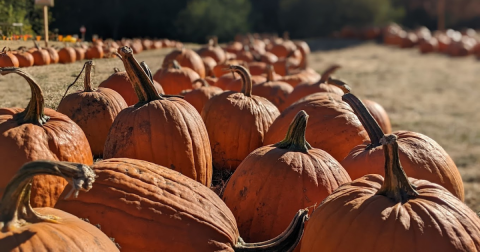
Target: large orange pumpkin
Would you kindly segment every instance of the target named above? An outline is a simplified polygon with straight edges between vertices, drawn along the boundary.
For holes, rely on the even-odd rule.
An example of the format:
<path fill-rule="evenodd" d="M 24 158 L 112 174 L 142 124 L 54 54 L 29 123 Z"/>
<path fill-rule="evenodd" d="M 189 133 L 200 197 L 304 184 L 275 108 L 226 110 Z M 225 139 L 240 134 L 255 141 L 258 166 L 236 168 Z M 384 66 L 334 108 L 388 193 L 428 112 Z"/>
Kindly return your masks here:
<path fill-rule="evenodd" d="M 4 75 L 14 73 L 23 77 L 30 85 L 32 96 L 26 109 L 16 108 L 0 108 L 0 159 L 3 160 L 1 168 L 0 185 L 0 196 L 4 193 L 7 183 L 24 163 L 35 160 L 56 160 L 82 163 L 89 165 L 93 163 L 92 153 L 86 137 L 81 128 L 66 116 L 51 109 L 44 108 L 44 97 L 41 88 L 29 74 L 17 68 L 0 68 L 0 74 Z M 38 175 L 33 180 L 31 200 L 34 207 L 52 207 L 65 187 L 66 182 L 63 178 L 46 175 Z"/>
<path fill-rule="evenodd" d="M 201 58 L 194 50 L 188 49 L 183 48 L 174 50 L 165 56 L 162 66 L 164 68 L 169 66 L 167 65 L 175 59 L 182 67 L 187 67 L 193 70 L 199 74 L 200 78 L 204 78 L 207 76 L 205 67 Z"/>
<path fill-rule="evenodd" d="M 398 137 L 398 143 L 400 147 L 400 159 L 406 172 L 419 179 L 425 179 L 443 186 L 462 201 L 464 200 L 464 188 L 461 176 L 454 162 L 441 146 L 429 137 L 419 133 L 407 131 L 400 131 L 392 133 Z M 341 163 L 350 175 L 353 180 L 368 174 L 383 174 L 384 157 L 380 140 L 384 133 L 375 120 L 358 98 L 351 94 L 346 94 L 343 98 L 353 108 L 360 119 L 370 137 L 370 141 L 367 141 L 354 147 L 350 153 Z"/>
<path fill-rule="evenodd" d="M 307 129 L 306 136 L 312 146 L 323 150 L 327 152 L 339 161 L 343 160 L 348 154 L 352 148 L 368 139 L 367 134 L 361 123 L 348 104 L 342 101 L 342 97 L 334 93 L 315 93 L 294 104 L 283 111 L 279 117 L 275 120 L 266 134 L 264 144 L 273 144 L 282 140 L 282 135 L 286 134 L 290 123 L 296 114 L 301 110 L 305 110 L 310 116 L 309 124 Z"/>
<path fill-rule="evenodd" d="M 183 90 L 191 88 L 193 81 L 201 77 L 196 72 L 191 69 L 187 67 L 182 68 L 175 59 L 165 68 L 165 67 L 158 70 L 153 77 L 154 80 L 161 84 L 165 94 L 169 94 L 174 95 L 180 94 Z"/>
<path fill-rule="evenodd" d="M 263 145 L 265 133 L 269 128 L 271 124 L 279 114 L 278 109 L 273 104 L 263 97 L 252 95 L 252 82 L 251 77 L 247 69 L 241 66 L 235 65 L 230 67 L 232 71 L 237 72 L 241 77 L 243 81 L 242 93 L 233 91 L 225 92 L 211 98 L 205 105 L 202 111 L 202 117 L 207 128 L 212 148 L 213 164 L 216 169 L 223 170 L 235 170 L 236 168 L 250 152 Z"/>
<path fill-rule="evenodd" d="M 29 67 L 34 65 L 34 59 L 31 53 L 27 51 L 25 47 L 22 47 L 15 53 L 14 54 L 18 60 L 19 64 L 19 67 Z"/>
<path fill-rule="evenodd" d="M 108 88 L 104 88 L 92 89 L 91 72 L 94 65 L 93 61 L 87 61 L 85 64 L 84 90 L 80 90 L 63 98 L 58 106 L 57 111 L 66 115 L 80 126 L 84 132 L 87 138 L 94 156 L 99 157 L 103 156 L 103 151 L 107 135 L 114 120 L 119 112 L 128 106 L 120 94 L 113 90 Z"/>
<path fill-rule="evenodd" d="M 58 51 L 59 61 L 60 63 L 64 64 L 69 63 L 73 63 L 76 61 L 77 61 L 75 48 L 74 49 L 70 47 L 64 47 Z"/>
<path fill-rule="evenodd" d="M 223 92 L 223 90 L 215 86 L 210 86 L 207 82 L 207 81 L 202 79 L 198 79 L 193 82 L 193 84 L 196 84 L 197 82 L 201 83 L 201 87 L 182 93 L 184 95 L 184 99 L 192 105 L 198 112 L 200 115 L 204 106 L 208 101 L 210 99 L 214 96 L 219 94 Z"/>
<path fill-rule="evenodd" d="M 144 63 L 141 67 L 133 56 L 133 50 L 128 47 L 121 47 L 119 51 L 129 77 L 133 84 L 140 103 L 122 110 L 117 116 L 105 141 L 104 158 L 124 157 L 145 160 L 169 167 L 205 185 L 210 186 L 212 175 L 212 156 L 207 131 L 198 112 L 186 100 L 176 97 L 165 97 L 157 93 L 154 87 L 150 72 Z"/>
<path fill-rule="evenodd" d="M 298 211 L 319 204 L 338 187 L 343 184 L 351 181 L 348 174 L 335 159 L 323 150 L 312 148 L 305 139 L 305 133 L 308 116 L 305 111 L 300 111 L 291 124 L 284 140 L 276 144 L 260 147 L 248 155 L 238 167 L 229 180 L 222 197 L 225 203 L 231 210 L 237 221 L 239 230 L 246 242 L 256 242 L 271 239 L 280 234 L 289 224 L 291 219 Z"/>
<path fill-rule="evenodd" d="M 200 48 L 197 52 L 201 57 L 210 57 L 214 59 L 217 63 L 218 64 L 222 63 L 226 60 L 226 56 L 225 52 L 218 44 L 218 39 L 217 37 L 213 37 L 205 47 Z"/>
<path fill-rule="evenodd" d="M 173 170 L 141 160 L 117 158 L 98 162 L 92 166 L 97 176 L 93 188 L 87 193 L 80 194 L 78 198 L 59 201 L 55 207 L 87 219 L 93 224 L 98 224 L 106 235 L 114 238 L 124 252 L 180 251 L 184 252 L 209 251 L 223 251 L 227 252 L 242 251 L 292 251 L 300 239 L 302 234 L 307 213 L 304 209 L 298 213 L 287 230 L 274 240 L 256 244 L 247 244 L 240 238 L 235 218 L 223 201 L 209 188 Z"/>
<path fill-rule="evenodd" d="M 100 82 L 99 87 L 109 88 L 114 90 L 121 95 L 129 107 L 130 106 L 138 103 L 139 101 L 132 84 L 128 76 L 127 72 L 121 71 L 118 68 L 114 68 L 114 73 L 101 83 Z M 159 94 L 164 94 L 163 88 L 158 82 L 154 81 L 154 86 Z"/>
<path fill-rule="evenodd" d="M 398 251 L 480 251 L 480 218 L 467 206 L 443 187 L 430 181 L 408 178 L 402 168 L 396 135 L 386 135 L 381 140 L 384 158 L 384 170 L 385 178 L 377 174 L 370 174 L 343 185 L 334 192 L 317 208 L 309 219 L 301 245 L 301 252 L 334 251 L 342 252 L 353 251 L 366 251 L 373 252 Z M 434 157 L 436 153 L 426 153 L 430 157 Z M 419 164 L 416 169 L 424 169 Z"/>
<path fill-rule="evenodd" d="M 74 187 L 72 191 L 76 197 L 79 190 L 90 190 L 95 179 L 95 173 L 90 167 L 75 163 L 44 161 L 26 163 L 18 172 L 8 185 L 4 196 L 0 202 L 0 226 L 2 230 L 0 234 L 0 247 L 2 251 L 69 251 L 73 250 L 80 251 L 119 251 L 115 245 L 100 229 L 73 215 L 57 209 L 46 207 L 33 209 L 30 204 L 31 182 L 33 176 L 47 174 L 68 179 Z"/>
<path fill-rule="evenodd" d="M 7 47 L 4 47 L 2 51 L 0 53 L 0 67 L 19 67 L 19 62 L 16 56 L 9 50 L 7 52 Z"/>
<path fill-rule="evenodd" d="M 285 102 L 285 100 L 293 90 L 293 87 L 287 83 L 280 81 L 275 81 L 274 73 L 275 74 L 273 67 L 270 65 L 267 69 L 267 79 L 266 81 L 256 85 L 253 85 L 252 90 L 252 94 L 263 97 L 267 99 L 271 102 L 278 108 Z"/>

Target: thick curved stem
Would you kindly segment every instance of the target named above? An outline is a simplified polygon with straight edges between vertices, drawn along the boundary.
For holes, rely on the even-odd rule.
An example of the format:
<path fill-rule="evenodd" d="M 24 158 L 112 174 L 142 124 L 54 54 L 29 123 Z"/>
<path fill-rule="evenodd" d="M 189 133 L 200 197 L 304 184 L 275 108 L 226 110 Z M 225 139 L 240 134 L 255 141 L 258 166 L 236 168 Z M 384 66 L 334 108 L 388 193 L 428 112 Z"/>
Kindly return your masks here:
<path fill-rule="evenodd" d="M 251 76 L 249 72 L 244 66 L 236 65 L 231 65 L 230 68 L 233 72 L 237 72 L 240 76 L 242 79 L 243 84 L 242 86 L 242 90 L 241 92 L 246 96 L 251 97 L 252 93 L 252 81 Z"/>
<path fill-rule="evenodd" d="M 94 62 L 92 61 L 88 61 L 86 62 L 85 63 L 85 70 L 84 87 L 84 91 L 87 92 L 91 92 L 93 91 L 91 83 L 92 68 L 94 67 Z"/>
<path fill-rule="evenodd" d="M 168 68 L 173 68 L 178 70 L 182 68 L 181 67 L 179 63 L 177 63 L 179 62 L 175 60 L 171 60 L 168 65 Z"/>
<path fill-rule="evenodd" d="M 49 222 L 54 222 L 59 218 L 54 216 L 44 216 L 39 214 L 34 211 L 30 204 L 30 196 L 31 182 L 34 175 L 53 175 L 65 178 L 72 186 L 72 190 L 67 195 L 68 198 L 72 193 L 77 197 L 79 190 L 90 190 L 95 179 L 95 173 L 91 168 L 83 164 L 57 161 L 35 161 L 26 164 L 20 169 L 7 186 L 4 194 L 0 202 L 0 224 L 1 232 L 8 232 L 28 223 Z"/>
<path fill-rule="evenodd" d="M 379 195 L 383 195 L 390 198 L 396 202 L 401 202 L 403 203 L 407 201 L 411 198 L 418 196 L 418 193 L 413 186 L 409 181 L 407 176 L 404 171 L 399 159 L 397 137 L 392 134 L 383 136 L 380 141 L 383 146 L 384 153 L 385 157 L 385 177 L 384 182 L 382 186 L 376 194 Z"/>
<path fill-rule="evenodd" d="M 352 108 L 366 130 L 370 138 L 371 143 L 368 148 L 374 148 L 381 145 L 380 140 L 384 135 L 384 133 L 381 128 L 365 106 L 355 95 L 348 93 L 342 96 L 342 100 L 348 103 Z"/>
<path fill-rule="evenodd" d="M 318 82 L 319 84 L 326 83 L 329 79 L 330 76 L 340 68 L 342 66 L 334 64 L 336 65 L 333 65 L 328 68 L 321 74 L 321 78 Z"/>
<path fill-rule="evenodd" d="M 204 79 L 200 78 L 195 80 L 192 82 L 192 85 L 198 83 L 196 82 L 200 82 L 202 87 L 208 87 L 210 86 L 206 80 Z"/>
<path fill-rule="evenodd" d="M 240 238 L 234 249 L 235 252 L 272 252 L 276 251 L 289 252 L 293 251 L 300 241 L 303 235 L 305 222 L 308 218 L 308 210 L 304 209 L 305 210 L 299 210 L 292 221 L 287 229 L 278 236 L 270 240 L 264 242 L 254 243 L 246 243 Z"/>
<path fill-rule="evenodd" d="M 267 77 L 267 82 L 271 82 L 274 81 L 274 73 L 275 73 L 273 65 L 268 65 L 266 69 Z"/>
<path fill-rule="evenodd" d="M 340 88 L 346 94 L 351 92 L 351 88 L 346 82 L 339 79 L 329 78 L 328 80 L 328 84 L 334 85 Z"/>
<path fill-rule="evenodd" d="M 124 64 L 127 73 L 131 81 L 140 103 L 144 103 L 149 102 L 154 100 L 163 99 L 163 98 L 156 90 L 152 81 L 148 75 L 142 67 L 134 57 L 132 49 L 129 47 L 125 46 L 118 49 L 118 53 L 123 57 L 121 59 Z"/>
<path fill-rule="evenodd" d="M 285 139 L 274 145 L 277 147 L 283 149 L 287 149 L 292 151 L 307 152 L 312 148 L 305 138 L 305 134 L 309 115 L 303 110 L 299 111 L 290 125 L 287 132 Z"/>
<path fill-rule="evenodd" d="M 40 87 L 31 75 L 18 68 L 10 67 L 6 67 L 4 68 L 0 68 L 0 74 L 4 75 L 12 73 L 15 73 L 23 77 L 28 83 L 30 87 L 31 91 L 31 98 L 29 103 L 24 111 L 20 113 L 18 119 L 21 124 L 28 123 L 32 123 L 38 125 L 42 125 L 46 123 L 50 118 L 44 114 L 44 98 L 42 90 Z"/>

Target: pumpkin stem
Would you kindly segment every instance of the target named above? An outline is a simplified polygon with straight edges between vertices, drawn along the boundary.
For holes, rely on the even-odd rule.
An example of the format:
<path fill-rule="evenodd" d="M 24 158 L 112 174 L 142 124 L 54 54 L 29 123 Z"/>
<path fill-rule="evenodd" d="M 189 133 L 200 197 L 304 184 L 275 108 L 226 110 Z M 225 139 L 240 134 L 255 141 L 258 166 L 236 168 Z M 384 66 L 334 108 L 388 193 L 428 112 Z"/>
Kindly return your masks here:
<path fill-rule="evenodd" d="M 286 41 L 290 40 L 290 36 L 288 31 L 284 31 L 283 35 L 283 39 Z"/>
<path fill-rule="evenodd" d="M 181 69 L 181 67 L 179 63 L 177 63 L 179 62 L 175 60 L 171 60 L 168 65 L 168 68 L 173 68 L 179 70 L 177 69 Z"/>
<path fill-rule="evenodd" d="M 12 67 L 7 67 L 3 68 L 0 68 L 0 74 L 4 75 L 12 73 L 15 73 L 23 77 L 27 81 L 30 86 L 31 92 L 31 97 L 30 101 L 25 110 L 18 115 L 18 119 L 21 124 L 30 123 L 38 125 L 42 125 L 46 123 L 50 118 L 44 114 L 44 98 L 42 90 L 40 87 L 31 75 L 18 68 Z"/>
<path fill-rule="evenodd" d="M 346 82 L 339 79 L 335 79 L 330 77 L 328 80 L 328 84 L 334 85 L 340 88 L 345 93 L 349 93 L 351 92 L 351 88 Z"/>
<path fill-rule="evenodd" d="M 154 86 L 153 82 L 145 71 L 144 68 L 148 68 L 145 63 L 143 67 L 138 63 L 138 62 L 133 55 L 133 50 L 129 47 L 125 46 L 118 49 L 118 53 L 123 57 L 121 59 L 125 67 L 128 76 L 136 93 L 140 103 L 144 103 L 149 102 L 155 100 L 163 99 L 162 95 L 159 95 Z"/>
<path fill-rule="evenodd" d="M 2 50 L 2 52 L 0 53 L 5 54 L 7 52 L 6 48 L 7 49 L 6 45 Z"/>
<path fill-rule="evenodd" d="M 140 64 L 140 65 L 147 75 L 152 82 L 152 83 L 154 82 L 152 73 L 151 72 L 151 71 L 145 61 L 142 61 Z"/>
<path fill-rule="evenodd" d="M 390 198 L 396 202 L 401 202 L 403 203 L 407 201 L 411 198 L 419 195 L 412 184 L 410 184 L 409 180 L 402 167 L 399 158 L 398 149 L 397 136 L 390 134 L 382 137 L 380 141 L 383 146 L 384 153 L 385 157 L 385 178 L 382 187 L 378 190 L 377 195 L 383 195 Z"/>
<path fill-rule="evenodd" d="M 299 210 L 286 230 L 276 237 L 270 240 L 264 242 L 254 243 L 246 243 L 240 238 L 234 249 L 235 252 L 269 252 L 280 251 L 289 252 L 293 251 L 300 241 L 303 235 L 305 222 L 308 220 L 308 210 L 304 209 Z"/>
<path fill-rule="evenodd" d="M 274 81 L 274 67 L 272 65 L 268 65 L 266 69 L 267 77 L 267 82 L 271 82 Z"/>
<path fill-rule="evenodd" d="M 249 72 L 244 66 L 236 65 L 230 65 L 230 70 L 231 68 L 232 72 L 236 72 L 239 74 L 242 79 L 242 83 L 243 83 L 241 92 L 246 96 L 251 97 L 252 93 L 252 81 L 251 76 Z"/>
<path fill-rule="evenodd" d="M 369 136 L 371 143 L 367 148 L 369 149 L 374 148 L 381 145 L 380 140 L 383 138 L 384 134 L 383 130 L 381 128 L 360 99 L 359 99 L 354 95 L 350 93 L 342 95 L 342 100 L 348 103 L 352 108 L 362 124 L 366 130 Z"/>
<path fill-rule="evenodd" d="M 300 110 L 297 114 L 290 125 L 287 132 L 285 139 L 274 145 L 277 147 L 283 149 L 287 149 L 292 151 L 307 152 L 312 148 L 310 144 L 306 141 L 305 136 L 306 129 L 309 115 L 303 110 Z"/>
<path fill-rule="evenodd" d="M 91 71 L 94 66 L 94 62 L 90 60 L 90 61 L 85 62 L 85 69 L 84 86 L 84 91 L 87 92 L 91 92 L 93 91 L 91 83 Z"/>
<path fill-rule="evenodd" d="M 114 73 L 117 73 L 121 71 L 119 68 L 115 67 L 114 69 L 113 67 Z"/>
<path fill-rule="evenodd" d="M 195 80 L 191 83 L 194 84 L 198 82 L 200 82 L 202 87 L 208 87 L 210 86 L 206 80 L 201 78 Z"/>
<path fill-rule="evenodd" d="M 35 41 L 33 41 L 34 45 L 38 51 L 39 50 L 41 49 L 41 48 L 39 44 Z"/>
<path fill-rule="evenodd" d="M 326 83 L 330 79 L 328 78 L 342 66 L 335 64 L 329 67 L 321 74 L 321 78 L 318 82 L 319 84 Z"/>
<path fill-rule="evenodd" d="M 213 47 L 218 47 L 219 46 L 218 43 L 218 37 L 217 36 L 213 36 L 212 39 L 213 44 L 212 42 Z"/>
<path fill-rule="evenodd" d="M 4 194 L 0 202 L 0 224 L 1 232 L 8 232 L 21 227 L 29 223 L 48 222 L 56 222 L 59 218 L 55 216 L 41 215 L 34 211 L 30 204 L 30 195 L 32 182 L 32 178 L 37 175 L 53 175 L 65 178 L 72 186 L 72 191 L 67 194 L 67 198 L 73 193 L 76 198 L 80 190 L 90 190 L 95 179 L 95 173 L 91 168 L 83 164 L 57 161 L 34 161 L 23 165 L 7 186 Z"/>

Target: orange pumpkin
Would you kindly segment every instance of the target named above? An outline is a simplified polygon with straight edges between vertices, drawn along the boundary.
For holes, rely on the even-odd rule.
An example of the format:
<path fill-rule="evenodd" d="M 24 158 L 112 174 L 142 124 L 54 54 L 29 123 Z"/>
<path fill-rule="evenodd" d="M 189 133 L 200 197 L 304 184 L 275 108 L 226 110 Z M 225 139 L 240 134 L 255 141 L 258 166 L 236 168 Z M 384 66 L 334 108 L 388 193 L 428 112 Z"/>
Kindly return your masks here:
<path fill-rule="evenodd" d="M 184 99 L 192 105 L 198 112 L 200 114 L 204 106 L 207 102 L 210 99 L 214 96 L 219 94 L 223 92 L 223 90 L 217 87 L 209 85 L 206 80 L 200 79 L 198 79 L 193 82 L 194 86 L 197 82 L 201 83 L 201 87 L 183 93 L 184 97 Z"/>
<path fill-rule="evenodd" d="M 438 184 L 444 187 L 463 202 L 464 198 L 464 188 L 461 176 L 454 162 L 441 146 L 429 137 L 419 133 L 407 131 L 399 131 L 392 133 L 398 137 L 398 143 L 400 146 L 400 159 L 406 172 L 419 179 L 425 179 Z M 368 174 L 383 174 L 384 157 L 380 140 L 384 133 L 375 120 L 358 98 L 351 94 L 345 94 L 344 98 L 356 112 L 370 137 L 370 141 L 367 141 L 354 147 L 350 153 L 341 163 L 350 175 L 353 180 Z"/>
<path fill-rule="evenodd" d="M 64 47 L 58 51 L 59 61 L 60 63 L 64 64 L 69 63 L 73 63 L 77 60 L 76 57 L 76 50 L 70 47 Z"/>
<path fill-rule="evenodd" d="M 214 86 L 221 88 L 223 90 L 227 90 L 228 85 L 233 81 L 240 80 L 242 78 L 233 72 L 231 73 L 227 73 L 218 78 L 215 83 Z"/>
<path fill-rule="evenodd" d="M 343 101 L 340 95 L 333 93 L 315 93 L 294 104 L 286 109 L 281 114 L 273 123 L 265 136 L 264 145 L 273 144 L 282 140 L 281 136 L 286 134 L 289 124 L 297 113 L 301 110 L 305 110 L 310 116 L 309 124 L 307 129 L 306 136 L 312 146 L 327 152 L 339 161 L 343 160 L 349 153 L 352 148 L 368 139 L 367 133 L 349 105 Z"/>
<path fill-rule="evenodd" d="M 230 42 L 224 49 L 227 52 L 235 54 L 238 52 L 243 50 L 243 44 L 241 42 L 235 41 Z"/>
<path fill-rule="evenodd" d="M 19 64 L 19 67 L 29 67 L 34 65 L 34 59 L 31 53 L 28 52 L 25 47 L 22 47 L 15 53 L 14 54 L 18 60 Z"/>
<path fill-rule="evenodd" d="M 10 52 L 10 48 L 7 52 L 7 47 L 4 47 L 2 51 L 1 53 L 0 51 L 0 67 L 19 67 L 19 62 L 17 58 L 14 54 Z"/>
<path fill-rule="evenodd" d="M 226 85 L 225 90 L 235 91 L 239 92 L 242 90 L 243 84 L 242 80 L 241 78 L 237 78 L 233 80 Z M 257 75 L 253 75 L 255 76 L 251 76 L 252 84 L 255 85 L 266 82 L 267 78 L 263 76 Z"/>
<path fill-rule="evenodd" d="M 14 73 L 19 75 L 26 79 L 31 89 L 32 97 L 26 109 L 16 108 L 0 108 L 0 159 L 4 160 L 2 164 L 2 176 L 0 176 L 0 196 L 4 193 L 7 183 L 24 163 L 35 160 L 57 160 L 82 163 L 89 165 L 93 163 L 93 159 L 88 141 L 80 127 L 66 116 L 51 109 L 44 108 L 44 97 L 41 88 L 29 74 L 17 68 L 0 68 L 0 74 L 4 75 Z M 31 199 L 33 207 L 52 207 L 62 192 L 67 182 L 63 178 L 46 175 L 34 176 Z"/>
<path fill-rule="evenodd" d="M 378 124 L 382 130 L 385 134 L 391 134 L 392 130 L 390 120 L 388 115 L 384 108 L 378 103 L 371 100 L 363 99 L 362 101 L 365 106 Z"/>
<path fill-rule="evenodd" d="M 419 43 L 419 49 L 421 53 L 427 53 L 434 52 L 438 50 L 438 41 L 436 38 L 432 37 L 432 38 L 423 41 Z"/>
<path fill-rule="evenodd" d="M 84 59 L 85 59 L 86 50 L 84 48 L 78 47 L 74 47 L 75 52 L 76 56 L 76 60 L 79 61 L 83 60 Z"/>
<path fill-rule="evenodd" d="M 278 61 L 278 57 L 274 54 L 269 52 L 265 52 L 265 53 L 260 55 L 260 61 L 265 63 L 268 64 L 273 64 Z"/>
<path fill-rule="evenodd" d="M 408 178 L 402 166 L 399 150 L 399 144 L 395 135 L 386 135 L 381 138 L 384 159 L 383 163 L 385 178 L 377 174 L 370 174 L 343 185 L 329 196 L 323 202 L 314 212 L 308 221 L 301 245 L 301 252 L 332 251 L 344 252 L 349 251 L 369 251 L 373 252 L 388 251 L 478 251 L 480 247 L 480 218 L 467 206 L 443 187 L 429 181 L 412 178 Z M 426 152 L 428 158 L 436 154 Z M 422 165 L 417 165 L 415 169 L 423 169 Z"/>
<path fill-rule="evenodd" d="M 281 80 L 281 81 L 289 83 L 291 86 L 295 87 L 301 83 L 314 83 L 320 80 L 321 76 L 314 70 L 310 68 L 306 68 L 304 69 L 299 69 L 295 71 L 288 71 L 288 74 L 284 76 Z M 275 68 L 275 71 L 277 71 L 277 68 Z"/>
<path fill-rule="evenodd" d="M 261 75 L 267 72 L 267 67 L 270 66 L 266 63 L 262 62 L 251 62 L 247 64 L 248 66 L 249 71 L 251 75 L 255 76 L 256 75 Z"/>
<path fill-rule="evenodd" d="M 87 59 L 99 59 L 104 57 L 104 51 L 102 46 L 98 45 L 95 45 L 90 47 L 86 50 L 85 57 Z"/>
<path fill-rule="evenodd" d="M 301 54 L 301 59 L 300 63 L 299 68 L 306 68 L 308 64 L 308 57 L 311 51 L 309 46 L 308 45 L 305 41 L 294 41 L 294 43 L 297 48 Z"/>
<path fill-rule="evenodd" d="M 212 175 L 212 156 L 206 128 L 195 108 L 183 99 L 176 97 L 164 97 L 155 90 L 149 69 L 145 64 L 140 65 L 133 56 L 133 50 L 128 47 L 121 47 L 119 51 L 126 70 L 138 97 L 139 103 L 123 110 L 117 115 L 106 140 L 104 152 L 104 158 L 124 157 L 145 160 L 171 168 L 205 185 L 210 186 Z"/>
<path fill-rule="evenodd" d="M 236 72 L 241 76 L 243 83 L 242 93 L 233 91 L 225 92 L 211 98 L 205 105 L 202 111 L 202 117 L 207 128 L 212 148 L 213 164 L 216 169 L 223 170 L 234 170 L 250 152 L 263 145 L 264 136 L 271 124 L 279 114 L 278 109 L 270 102 L 262 97 L 252 95 L 252 81 L 251 76 L 246 68 L 238 65 L 234 65 L 230 67 L 232 71 Z"/>
<path fill-rule="evenodd" d="M 219 78 L 224 75 L 229 73 L 229 66 L 232 65 L 241 65 L 246 66 L 246 63 L 242 61 L 234 60 L 229 60 L 225 62 L 220 64 L 217 64 L 213 69 L 214 76 L 219 77 Z"/>
<path fill-rule="evenodd" d="M 109 88 L 115 91 L 121 95 L 127 104 L 129 106 L 137 104 L 139 101 L 132 84 L 128 76 L 127 72 L 121 71 L 117 68 L 114 68 L 114 73 L 101 83 L 100 83 L 99 87 L 105 88 Z M 154 86 L 159 94 L 164 94 L 163 88 L 158 82 L 154 81 Z"/>
<path fill-rule="evenodd" d="M 204 62 L 206 76 L 214 76 L 213 68 L 214 70 L 214 68 L 217 64 L 215 60 L 213 58 L 209 57 L 202 57 L 203 64 Z"/>
<path fill-rule="evenodd" d="M 218 78 L 214 77 L 207 76 L 204 80 L 206 80 L 209 85 L 214 86 L 215 86 L 215 84 L 218 80 Z"/>
<path fill-rule="evenodd" d="M 192 87 L 192 82 L 200 77 L 196 72 L 191 69 L 186 67 L 184 68 L 181 67 L 176 60 L 173 60 L 166 68 L 162 68 L 157 71 L 153 77 L 154 80 L 161 84 L 165 94 L 170 94 L 174 95 L 179 94 L 184 90 Z"/>
<path fill-rule="evenodd" d="M 72 191 L 76 197 L 79 190 L 89 190 L 95 180 L 95 173 L 90 167 L 80 164 L 63 162 L 41 161 L 27 163 L 22 167 L 8 185 L 4 196 L 0 202 L 0 215 L 2 231 L 0 235 L 0 248 L 4 251 L 36 251 L 40 250 L 57 251 L 63 251 L 73 249 L 80 251 L 119 251 L 115 245 L 100 229 L 73 215 L 57 209 L 46 207 L 33 209 L 30 204 L 31 180 L 34 175 L 41 176 L 47 174 L 70 180 L 74 187 Z"/>
<path fill-rule="evenodd" d="M 54 64 L 58 63 L 60 59 L 59 56 L 59 55 L 56 49 L 52 47 L 46 47 L 45 50 L 47 50 L 50 56 L 50 64 Z"/>
<path fill-rule="evenodd" d="M 287 228 L 292 217 L 300 210 L 319 204 L 338 187 L 343 184 L 351 181 L 348 174 L 335 159 L 323 150 L 312 148 L 305 139 L 305 133 L 308 116 L 304 111 L 300 111 L 292 122 L 284 140 L 276 144 L 258 148 L 248 155 L 238 167 L 228 182 L 222 197 L 225 203 L 231 210 L 237 221 L 239 230 L 244 240 L 248 242 L 257 242 L 274 238 Z"/>
<path fill-rule="evenodd" d="M 203 62 L 201 58 L 194 50 L 188 49 L 183 48 L 174 50 L 165 56 L 162 66 L 163 68 L 167 67 L 169 63 L 175 60 L 183 67 L 187 67 L 193 70 L 199 74 L 200 78 L 204 78 L 207 76 L 205 67 Z"/>
<path fill-rule="evenodd" d="M 270 65 L 267 69 L 267 81 L 252 86 L 252 94 L 263 97 L 267 99 L 271 102 L 278 108 L 285 102 L 285 100 L 293 90 L 293 87 L 287 83 L 279 81 L 275 81 L 274 73 L 275 74 L 273 67 Z"/>
<path fill-rule="evenodd" d="M 66 115 L 81 127 L 87 138 L 94 156 L 97 157 L 102 157 L 106 138 L 115 118 L 120 111 L 128 106 L 122 96 L 112 89 L 104 88 L 93 89 L 91 82 L 91 71 L 94 64 L 91 60 L 85 63 L 85 68 L 84 89 L 71 94 L 63 98 L 58 106 L 57 111 Z"/>
<path fill-rule="evenodd" d="M 218 39 L 217 37 L 213 37 L 213 38 L 209 40 L 209 42 L 207 46 L 200 49 L 196 52 L 202 57 L 209 57 L 213 58 L 216 62 L 218 64 L 222 63 L 226 60 L 226 56 L 225 52 L 218 44 Z"/>

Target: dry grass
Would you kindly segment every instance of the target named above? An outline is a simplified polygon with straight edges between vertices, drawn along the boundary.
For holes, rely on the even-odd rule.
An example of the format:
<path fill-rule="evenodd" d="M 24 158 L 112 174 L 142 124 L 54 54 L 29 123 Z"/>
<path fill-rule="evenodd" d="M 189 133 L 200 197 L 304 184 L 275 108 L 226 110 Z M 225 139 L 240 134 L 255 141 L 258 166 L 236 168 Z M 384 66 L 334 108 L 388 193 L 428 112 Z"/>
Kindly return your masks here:
<path fill-rule="evenodd" d="M 370 42 L 336 50 L 313 52 L 310 58 L 311 67 L 320 72 L 333 62 L 344 66 L 335 75 L 349 81 L 356 95 L 374 100 L 382 104 L 390 115 L 395 130 L 403 129 L 420 132 L 429 136 L 441 144 L 452 157 L 459 168 L 465 184 L 466 202 L 476 213 L 480 211 L 480 115 L 480 102 L 476 99 L 480 97 L 479 81 L 480 77 L 480 63 L 472 57 L 455 59 L 440 55 L 421 55 L 414 49 L 405 50 L 378 45 Z M 82 62 L 73 64 L 26 68 L 39 82 L 45 92 L 47 106 L 55 108 L 68 85 L 72 82 L 83 66 Z M 1 76 L 0 81 L 0 107 L 26 106 L 30 95 L 27 83 L 17 76 Z M 115 67 L 124 68 L 119 59 L 106 59 L 95 62 L 97 66 L 93 81 L 97 84 L 108 77 Z M 138 60 L 145 61 L 154 72 L 159 68 L 164 56 L 169 50 L 145 51 L 137 56 Z M 320 45 L 333 42 L 323 41 L 314 41 Z M 81 82 L 72 90 L 79 89 Z M 19 45 L 9 45 L 15 49 Z M 5 44 L 0 41 L 0 47 Z"/>

